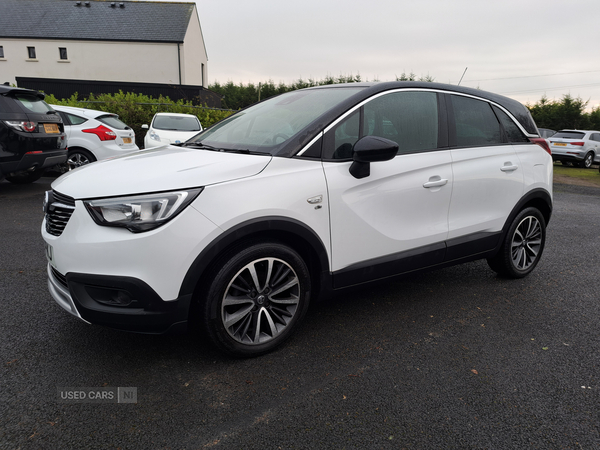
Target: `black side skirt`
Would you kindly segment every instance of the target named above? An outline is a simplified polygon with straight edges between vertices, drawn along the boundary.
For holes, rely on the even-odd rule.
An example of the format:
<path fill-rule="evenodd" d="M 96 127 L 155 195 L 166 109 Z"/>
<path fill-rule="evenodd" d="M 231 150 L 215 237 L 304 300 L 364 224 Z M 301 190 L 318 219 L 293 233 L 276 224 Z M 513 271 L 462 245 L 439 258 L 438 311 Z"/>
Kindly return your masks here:
<path fill-rule="evenodd" d="M 349 266 L 332 274 L 334 289 L 338 289 L 395 276 L 417 271 L 434 269 L 492 256 L 496 250 L 502 236 L 502 231 L 494 233 L 479 233 L 402 252 L 374 259 Z"/>

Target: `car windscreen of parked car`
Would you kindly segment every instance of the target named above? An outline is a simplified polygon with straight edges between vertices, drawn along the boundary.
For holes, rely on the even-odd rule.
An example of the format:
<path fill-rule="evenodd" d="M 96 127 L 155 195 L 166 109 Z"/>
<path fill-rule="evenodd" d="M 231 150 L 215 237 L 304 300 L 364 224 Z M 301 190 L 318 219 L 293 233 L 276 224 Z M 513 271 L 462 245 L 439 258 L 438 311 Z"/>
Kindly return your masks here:
<path fill-rule="evenodd" d="M 201 125 L 197 118 L 182 116 L 175 116 L 157 115 L 154 120 L 152 127 L 156 129 L 174 131 L 201 131 Z"/>
<path fill-rule="evenodd" d="M 54 111 L 44 100 L 38 97 L 32 95 L 22 94 L 18 94 L 13 97 L 21 104 L 21 105 L 30 111 L 34 113 L 41 114 L 45 114 L 50 111 Z"/>
<path fill-rule="evenodd" d="M 122 130 L 127 130 L 131 129 L 131 128 L 119 119 L 116 115 L 108 114 L 106 115 L 96 117 L 96 120 L 98 120 L 111 127 Z"/>
<path fill-rule="evenodd" d="M 559 131 L 552 136 L 552 138 L 557 138 L 576 139 L 583 139 L 585 135 L 585 132 L 567 131 Z"/>
<path fill-rule="evenodd" d="M 187 144 L 198 143 L 222 149 L 241 149 L 273 155 L 295 136 L 299 134 L 312 122 L 331 108 L 360 91 L 361 87 L 352 88 L 320 89 L 297 91 L 284 94 L 265 101 L 244 110 L 226 119 L 190 140 Z"/>

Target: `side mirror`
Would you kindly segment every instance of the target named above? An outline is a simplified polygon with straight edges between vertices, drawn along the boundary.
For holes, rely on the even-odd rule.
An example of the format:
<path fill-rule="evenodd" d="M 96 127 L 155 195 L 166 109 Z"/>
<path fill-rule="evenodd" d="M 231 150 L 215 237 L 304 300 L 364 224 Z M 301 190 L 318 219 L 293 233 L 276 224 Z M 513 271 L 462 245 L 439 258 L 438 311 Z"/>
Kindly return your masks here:
<path fill-rule="evenodd" d="M 397 143 L 385 138 L 374 136 L 365 136 L 356 142 L 353 149 L 353 163 L 350 167 L 349 171 L 351 175 L 358 179 L 370 176 L 370 163 L 391 160 L 396 156 L 399 147 Z"/>
<path fill-rule="evenodd" d="M 144 124 L 140 127 L 143 129 L 147 129 L 150 127 L 146 124 Z"/>

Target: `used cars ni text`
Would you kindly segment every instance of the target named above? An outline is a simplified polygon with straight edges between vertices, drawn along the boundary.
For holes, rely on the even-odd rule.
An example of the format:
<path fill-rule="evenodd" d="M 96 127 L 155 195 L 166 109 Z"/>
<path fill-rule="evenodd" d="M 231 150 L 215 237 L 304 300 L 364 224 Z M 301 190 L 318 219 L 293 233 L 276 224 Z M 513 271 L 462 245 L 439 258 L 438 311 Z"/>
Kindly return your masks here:
<path fill-rule="evenodd" d="M 290 337 L 305 314 L 310 302 L 335 290 L 411 272 L 442 267 L 476 259 L 486 259 L 493 270 L 507 277 L 526 277 L 537 265 L 544 249 L 547 225 L 552 213 L 552 160 L 546 139 L 541 138 L 528 110 L 515 100 L 482 91 L 437 83 L 392 82 L 322 86 L 283 94 L 236 113 L 179 146 L 146 151 L 82 167 L 58 178 L 47 193 L 42 234 L 47 246 L 49 287 L 52 296 L 65 310 L 87 322 L 136 332 L 157 333 L 185 329 L 189 321 L 198 321 L 217 348 L 237 356 L 254 356 L 270 351 Z"/>

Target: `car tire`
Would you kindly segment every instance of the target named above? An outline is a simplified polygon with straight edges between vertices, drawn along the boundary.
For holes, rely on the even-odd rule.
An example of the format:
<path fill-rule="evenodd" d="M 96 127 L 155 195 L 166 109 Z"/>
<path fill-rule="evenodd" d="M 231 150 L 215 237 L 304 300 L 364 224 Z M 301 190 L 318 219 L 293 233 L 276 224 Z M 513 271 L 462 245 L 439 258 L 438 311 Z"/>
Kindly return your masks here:
<path fill-rule="evenodd" d="M 44 171 L 43 169 L 36 169 L 38 170 L 19 172 L 5 177 L 6 180 L 14 184 L 27 184 L 32 183 L 38 180 L 43 175 Z"/>
<path fill-rule="evenodd" d="M 309 272 L 307 266 L 299 254 L 289 247 L 277 242 L 256 242 L 228 252 L 218 261 L 213 272 L 209 274 L 209 285 L 203 289 L 204 295 L 200 305 L 203 312 L 204 329 L 210 339 L 220 350 L 237 357 L 252 357 L 261 355 L 271 351 L 280 345 L 292 335 L 308 309 L 311 288 Z"/>
<path fill-rule="evenodd" d="M 594 156 L 593 152 L 588 152 L 585 157 L 583 161 L 580 163 L 580 167 L 583 168 L 591 168 L 593 164 L 594 160 Z"/>
<path fill-rule="evenodd" d="M 71 170 L 96 161 L 96 159 L 92 153 L 84 149 L 77 148 L 69 151 L 67 160 L 67 164 L 70 170 Z"/>
<path fill-rule="evenodd" d="M 510 278 L 521 278 L 527 276 L 537 265 L 541 257 L 545 245 L 546 233 L 546 225 L 544 217 L 538 209 L 532 207 L 528 207 L 520 212 L 512 221 L 499 252 L 493 257 L 487 260 L 490 267 L 500 275 Z"/>

